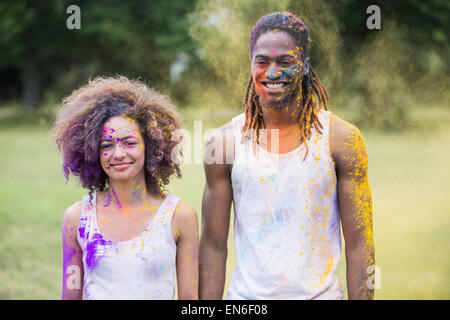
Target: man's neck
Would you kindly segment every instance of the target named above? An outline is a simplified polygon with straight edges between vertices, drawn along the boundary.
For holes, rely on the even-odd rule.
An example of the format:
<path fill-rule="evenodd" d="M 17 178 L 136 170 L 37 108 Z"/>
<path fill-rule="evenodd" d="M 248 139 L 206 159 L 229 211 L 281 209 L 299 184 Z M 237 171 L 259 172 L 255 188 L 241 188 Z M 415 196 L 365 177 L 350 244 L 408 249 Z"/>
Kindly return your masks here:
<path fill-rule="evenodd" d="M 261 145 L 270 151 L 275 147 L 273 138 L 279 141 L 277 147 L 280 153 L 288 152 L 298 147 L 302 142 L 299 123 L 300 111 L 298 107 L 289 106 L 281 109 L 269 108 L 263 108 L 263 116 L 267 137 L 262 138 Z M 275 133 L 277 136 L 272 137 Z M 276 129 L 276 132 L 272 131 Z"/>
<path fill-rule="evenodd" d="M 279 108 L 269 107 L 262 107 L 262 111 L 264 123 L 267 129 L 280 129 L 278 130 L 292 129 L 292 127 L 298 127 L 299 123 L 300 112 L 300 108 L 296 105 L 292 105 L 284 107 Z"/>

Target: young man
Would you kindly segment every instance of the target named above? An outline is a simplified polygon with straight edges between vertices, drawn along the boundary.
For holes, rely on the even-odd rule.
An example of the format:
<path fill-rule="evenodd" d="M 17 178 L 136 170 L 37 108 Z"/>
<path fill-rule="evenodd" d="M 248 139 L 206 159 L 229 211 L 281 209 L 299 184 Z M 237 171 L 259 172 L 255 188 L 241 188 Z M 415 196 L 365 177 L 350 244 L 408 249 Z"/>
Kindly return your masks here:
<path fill-rule="evenodd" d="M 199 261 L 200 267 L 200 299 L 222 299 L 224 289 L 230 210 L 233 202 L 235 215 L 234 234 L 236 261 L 227 295 L 227 299 L 343 299 L 343 292 L 335 273 L 340 257 L 341 246 L 340 227 L 341 221 L 345 240 L 348 298 L 353 299 L 374 299 L 368 271 L 374 263 L 371 196 L 367 172 L 367 154 L 363 139 L 357 128 L 327 111 L 328 95 L 310 65 L 308 55 L 310 47 L 309 31 L 301 20 L 289 12 L 271 14 L 261 18 L 253 28 L 250 39 L 251 73 L 244 100 L 245 112 L 218 130 L 207 143 L 205 156 L 212 150 L 217 160 L 219 147 L 224 148 L 221 161 L 205 161 L 206 183 L 203 200 L 203 219 Z"/>

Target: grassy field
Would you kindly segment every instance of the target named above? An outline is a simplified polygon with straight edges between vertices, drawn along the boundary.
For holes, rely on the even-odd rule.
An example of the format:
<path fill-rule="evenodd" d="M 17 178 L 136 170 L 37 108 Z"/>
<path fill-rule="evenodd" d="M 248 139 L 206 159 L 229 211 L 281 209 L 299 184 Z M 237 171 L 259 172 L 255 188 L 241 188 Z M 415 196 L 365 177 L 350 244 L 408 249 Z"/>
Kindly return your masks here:
<path fill-rule="evenodd" d="M 376 262 L 381 272 L 381 288 L 375 292 L 376 299 L 450 299 L 449 259 L 450 255 L 449 215 L 450 211 L 449 183 L 450 179 L 450 134 L 448 129 L 442 129 L 427 135 L 419 132 L 395 133 L 363 132 L 369 153 L 369 170 L 374 206 L 374 230 L 376 250 Z M 65 184 L 61 168 L 61 159 L 51 138 L 49 128 L 28 128 L 24 126 L 4 126 L 0 127 L 0 244 L 0 299 L 59 299 L 61 287 L 61 244 L 60 233 L 62 214 L 67 207 L 82 197 L 86 192 L 79 187 L 74 179 Z M 197 164 L 183 165 L 183 179 L 173 181 L 168 189 L 193 204 L 201 216 L 201 199 L 204 182 L 202 165 Z M 234 253 L 230 233 L 227 281 L 234 261 Z M 339 278 L 345 288 L 345 259 L 343 256 L 338 271 Z M 190 128 L 190 120 L 186 118 L 186 124 Z"/>

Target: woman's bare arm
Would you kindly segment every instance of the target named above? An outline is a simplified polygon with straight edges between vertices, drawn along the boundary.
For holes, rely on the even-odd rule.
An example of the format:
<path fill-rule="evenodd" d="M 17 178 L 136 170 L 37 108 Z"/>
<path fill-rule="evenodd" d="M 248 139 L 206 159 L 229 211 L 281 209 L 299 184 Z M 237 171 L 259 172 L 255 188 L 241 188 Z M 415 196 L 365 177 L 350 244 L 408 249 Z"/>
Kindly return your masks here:
<path fill-rule="evenodd" d="M 81 210 L 81 200 L 68 208 L 64 214 L 62 229 L 63 268 L 62 273 L 62 292 L 61 299 L 68 300 L 82 300 L 83 282 L 83 265 L 82 260 L 83 252 L 77 241 L 77 237 L 78 227 Z"/>

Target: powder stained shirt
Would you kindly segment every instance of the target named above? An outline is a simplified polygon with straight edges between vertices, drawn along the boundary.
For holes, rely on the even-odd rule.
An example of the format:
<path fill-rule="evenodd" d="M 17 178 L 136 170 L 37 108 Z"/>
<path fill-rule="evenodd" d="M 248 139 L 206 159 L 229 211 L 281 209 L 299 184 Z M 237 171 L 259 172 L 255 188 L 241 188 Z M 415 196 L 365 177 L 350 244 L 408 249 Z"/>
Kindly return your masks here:
<path fill-rule="evenodd" d="M 235 159 L 231 175 L 234 206 L 234 240 L 236 263 L 231 279 L 226 299 L 343 299 L 343 292 L 335 273 L 340 257 L 341 250 L 340 227 L 335 170 L 329 147 L 329 126 L 331 112 L 321 110 L 318 115 L 323 127 L 321 134 L 313 128 L 311 138 L 307 141 L 309 150 L 305 160 L 306 148 L 305 144 L 290 152 L 282 154 L 271 153 L 257 145 L 254 153 L 251 141 L 247 139 L 241 144 L 241 129 L 244 123 L 244 113 L 232 119 L 235 141 Z"/>
<path fill-rule="evenodd" d="M 77 237 L 79 244 L 83 251 L 84 283 L 84 299 L 118 299 L 131 300 L 154 299 L 173 299 L 175 291 L 175 271 L 176 247 L 171 230 L 171 221 L 179 198 L 171 194 L 167 194 L 147 228 L 140 234 L 132 239 L 124 241 L 113 241 L 103 238 L 98 226 L 96 204 L 97 193 L 95 193 L 90 204 L 88 195 L 84 196 Z"/>

